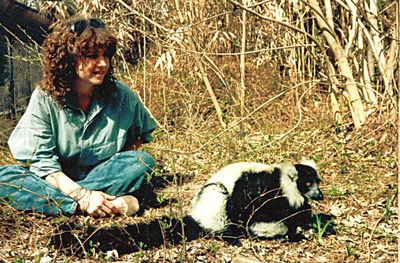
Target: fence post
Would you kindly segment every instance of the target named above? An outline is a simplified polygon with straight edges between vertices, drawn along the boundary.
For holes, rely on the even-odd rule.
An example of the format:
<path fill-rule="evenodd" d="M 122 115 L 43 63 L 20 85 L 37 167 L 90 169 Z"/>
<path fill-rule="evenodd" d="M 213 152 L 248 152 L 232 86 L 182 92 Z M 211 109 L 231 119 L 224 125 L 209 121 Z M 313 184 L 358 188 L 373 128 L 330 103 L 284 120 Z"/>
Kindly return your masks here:
<path fill-rule="evenodd" d="M 16 115 L 15 98 L 15 90 L 14 75 L 13 58 L 13 54 L 12 45 L 9 38 L 7 36 L 6 38 L 7 46 L 8 60 L 9 80 L 9 102 L 8 107 L 9 105 L 10 112 L 9 119 L 14 119 Z"/>

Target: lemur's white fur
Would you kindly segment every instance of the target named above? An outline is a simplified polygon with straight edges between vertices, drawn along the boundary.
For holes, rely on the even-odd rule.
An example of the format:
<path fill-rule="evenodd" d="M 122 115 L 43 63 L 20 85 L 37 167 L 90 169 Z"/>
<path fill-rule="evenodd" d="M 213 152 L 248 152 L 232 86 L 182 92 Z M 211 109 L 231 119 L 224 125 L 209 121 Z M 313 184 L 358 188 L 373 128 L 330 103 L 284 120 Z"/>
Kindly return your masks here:
<path fill-rule="evenodd" d="M 197 194 L 193 200 L 192 205 L 191 216 L 207 231 L 213 232 L 216 231 L 222 231 L 225 226 L 227 222 L 226 204 L 228 199 L 228 197 L 221 188 L 215 185 L 211 185 L 203 188 L 201 195 Z"/>
<path fill-rule="evenodd" d="M 279 168 L 281 171 L 280 183 L 284 197 L 286 196 L 291 207 L 298 208 L 306 201 L 297 188 L 298 173 L 294 165 L 290 164 L 272 165 L 268 165 L 260 163 L 250 162 L 241 162 L 228 165 L 220 170 L 209 179 L 203 187 L 192 200 L 192 206 L 191 215 L 205 230 L 213 232 L 216 231 L 222 231 L 227 223 L 227 219 L 226 204 L 228 199 L 232 194 L 235 184 L 244 172 L 256 173 L 263 172 L 272 173 L 275 168 Z M 286 233 L 287 229 L 283 223 L 274 223 L 253 224 L 252 226 L 255 230 L 260 232 L 262 227 L 267 227 L 264 231 L 273 233 L 274 231 Z M 315 168 L 315 163 L 306 160 L 304 164 Z M 228 195 L 224 189 L 214 184 L 207 185 L 211 183 L 220 183 L 226 188 Z"/>
<path fill-rule="evenodd" d="M 282 164 L 281 167 L 281 173 L 280 182 L 282 190 L 284 196 L 286 196 L 291 207 L 298 208 L 304 203 L 304 198 L 299 191 L 297 185 L 298 173 L 294 165 L 290 164 Z"/>
<path fill-rule="evenodd" d="M 303 159 L 301 162 L 301 164 L 309 166 L 315 169 L 316 170 L 317 170 L 317 166 L 315 162 L 313 160 L 309 160 Z"/>
<path fill-rule="evenodd" d="M 288 229 L 284 223 L 282 222 L 259 222 L 252 224 L 249 228 L 251 232 L 260 237 L 272 238 L 272 237 L 285 235 L 287 233 Z"/>

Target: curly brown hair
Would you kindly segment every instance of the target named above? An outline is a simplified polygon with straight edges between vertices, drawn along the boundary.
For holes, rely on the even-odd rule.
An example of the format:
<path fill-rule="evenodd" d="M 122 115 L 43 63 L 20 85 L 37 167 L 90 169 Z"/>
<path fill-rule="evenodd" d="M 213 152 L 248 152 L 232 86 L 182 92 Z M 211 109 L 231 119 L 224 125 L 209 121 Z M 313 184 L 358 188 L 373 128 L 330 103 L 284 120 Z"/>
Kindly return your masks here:
<path fill-rule="evenodd" d="M 101 49 L 105 49 L 105 55 L 110 59 L 110 66 L 102 84 L 102 88 L 96 90 L 101 93 L 100 96 L 105 99 L 112 98 L 111 94 L 115 89 L 115 80 L 111 60 L 116 51 L 117 40 L 111 31 L 106 27 L 95 27 L 88 25 L 83 32 L 73 32 L 72 27 L 77 21 L 85 20 L 81 17 L 71 17 L 71 18 L 57 22 L 52 26 L 53 30 L 47 37 L 43 45 L 44 49 L 43 71 L 44 75 L 39 88 L 50 94 L 55 101 L 62 106 L 68 107 L 76 104 L 75 90 L 73 88 L 77 75 L 75 67 L 77 57 L 86 57 L 96 53 Z"/>

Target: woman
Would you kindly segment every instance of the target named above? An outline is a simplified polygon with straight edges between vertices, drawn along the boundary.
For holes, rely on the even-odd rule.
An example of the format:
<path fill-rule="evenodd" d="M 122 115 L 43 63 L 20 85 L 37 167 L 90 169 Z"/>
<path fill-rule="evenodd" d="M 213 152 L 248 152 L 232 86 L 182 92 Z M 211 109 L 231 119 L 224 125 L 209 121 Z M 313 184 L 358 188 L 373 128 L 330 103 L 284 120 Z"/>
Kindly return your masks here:
<path fill-rule="evenodd" d="M 117 40 L 101 20 L 95 19 L 72 18 L 57 23 L 44 42 L 44 76 L 39 88 L 34 90 L 28 108 L 11 135 L 8 142 L 12 154 L 15 159 L 24 163 L 24 167 L 15 165 L 0 167 L 0 199 L 19 210 L 28 210 L 48 214 L 62 213 L 67 215 L 82 212 L 95 216 L 118 214 L 132 215 L 139 210 L 138 200 L 131 194 L 141 186 L 146 174 L 151 172 L 155 162 L 149 154 L 137 150 L 139 146 L 152 140 L 151 132 L 157 127 L 155 122 L 138 97 L 127 87 L 113 78 L 111 60 L 116 51 Z"/>

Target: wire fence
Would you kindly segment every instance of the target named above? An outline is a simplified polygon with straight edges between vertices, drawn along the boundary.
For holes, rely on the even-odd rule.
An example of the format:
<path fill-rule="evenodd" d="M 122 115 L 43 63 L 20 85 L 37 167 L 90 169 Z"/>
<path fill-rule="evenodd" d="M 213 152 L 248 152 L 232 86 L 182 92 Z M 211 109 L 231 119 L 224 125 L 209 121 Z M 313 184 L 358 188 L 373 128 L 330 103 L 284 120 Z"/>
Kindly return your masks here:
<path fill-rule="evenodd" d="M 0 118 L 9 118 L 13 119 L 18 117 L 25 109 L 28 102 L 34 86 L 41 78 L 41 71 L 37 53 L 33 49 L 29 49 L 24 45 L 17 41 L 11 39 L 7 37 L 3 29 L 0 26 Z"/>

